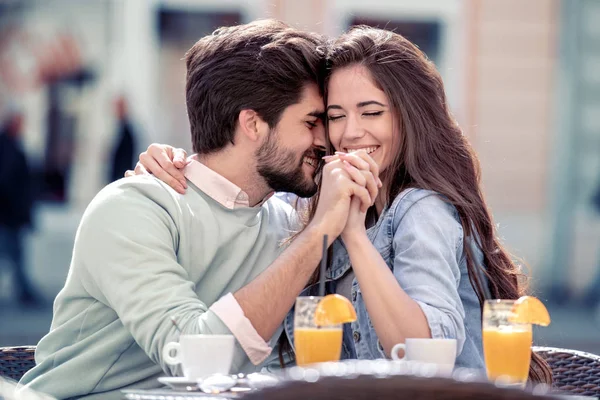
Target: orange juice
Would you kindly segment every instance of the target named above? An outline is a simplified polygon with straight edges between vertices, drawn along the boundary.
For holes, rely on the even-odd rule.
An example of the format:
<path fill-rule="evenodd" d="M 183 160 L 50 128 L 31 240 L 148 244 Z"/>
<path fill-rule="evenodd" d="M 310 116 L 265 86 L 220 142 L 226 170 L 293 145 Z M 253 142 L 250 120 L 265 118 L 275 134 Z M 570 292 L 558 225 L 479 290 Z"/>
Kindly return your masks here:
<path fill-rule="evenodd" d="M 494 380 L 500 377 L 507 377 L 511 382 L 518 383 L 524 383 L 527 381 L 531 357 L 532 335 L 531 325 L 522 325 L 518 326 L 505 326 L 492 328 L 488 327 L 483 329 L 483 344 L 486 367 L 489 380 Z"/>
<path fill-rule="evenodd" d="M 294 331 L 294 337 L 297 365 L 302 366 L 314 363 L 334 361 L 338 361 L 341 355 L 342 333 L 342 328 L 296 328 Z"/>

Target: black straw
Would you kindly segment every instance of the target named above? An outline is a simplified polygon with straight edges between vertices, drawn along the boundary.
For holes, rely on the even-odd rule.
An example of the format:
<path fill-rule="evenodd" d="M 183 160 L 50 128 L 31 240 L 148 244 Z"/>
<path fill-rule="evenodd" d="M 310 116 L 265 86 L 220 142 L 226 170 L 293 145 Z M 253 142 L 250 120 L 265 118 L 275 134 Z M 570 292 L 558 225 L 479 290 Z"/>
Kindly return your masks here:
<path fill-rule="evenodd" d="M 325 277 L 327 262 L 328 239 L 328 235 L 326 233 L 323 238 L 323 243 L 322 256 L 320 268 L 319 292 L 319 296 L 325 296 Z"/>

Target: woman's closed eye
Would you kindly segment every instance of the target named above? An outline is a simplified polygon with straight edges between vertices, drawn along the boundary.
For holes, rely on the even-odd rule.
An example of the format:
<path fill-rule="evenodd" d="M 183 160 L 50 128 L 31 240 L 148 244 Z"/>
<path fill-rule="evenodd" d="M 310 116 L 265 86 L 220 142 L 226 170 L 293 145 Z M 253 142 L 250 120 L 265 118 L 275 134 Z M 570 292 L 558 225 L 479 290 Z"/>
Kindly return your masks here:
<path fill-rule="evenodd" d="M 376 117 L 381 115 L 385 112 L 383 111 L 372 111 L 368 112 L 363 112 L 362 115 L 364 117 Z M 335 121 L 339 120 L 345 117 L 346 116 L 341 114 L 339 115 L 328 115 L 327 119 L 332 122 Z"/>
<path fill-rule="evenodd" d="M 327 117 L 328 121 L 336 121 L 346 116 L 342 115 L 328 115 Z"/>

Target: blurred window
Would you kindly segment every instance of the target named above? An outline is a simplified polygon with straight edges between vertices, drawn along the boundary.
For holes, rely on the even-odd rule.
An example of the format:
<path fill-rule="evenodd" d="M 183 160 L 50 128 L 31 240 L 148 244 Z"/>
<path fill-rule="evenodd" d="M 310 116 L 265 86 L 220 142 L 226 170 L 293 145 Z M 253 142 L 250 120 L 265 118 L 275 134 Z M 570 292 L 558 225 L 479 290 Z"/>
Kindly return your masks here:
<path fill-rule="evenodd" d="M 355 16 L 350 22 L 350 26 L 355 25 L 366 25 L 392 31 L 403 36 L 418 46 L 433 62 L 437 64 L 440 50 L 441 27 L 439 22 L 435 21 L 388 20 L 366 17 Z"/>

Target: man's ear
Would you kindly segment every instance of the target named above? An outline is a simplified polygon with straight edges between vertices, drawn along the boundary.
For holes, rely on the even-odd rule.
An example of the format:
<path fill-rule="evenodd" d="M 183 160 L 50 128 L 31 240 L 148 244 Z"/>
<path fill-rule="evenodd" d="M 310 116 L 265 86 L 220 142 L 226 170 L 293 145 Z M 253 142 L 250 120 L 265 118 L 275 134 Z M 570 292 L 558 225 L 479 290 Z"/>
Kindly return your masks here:
<path fill-rule="evenodd" d="M 241 133 L 248 139 L 251 141 L 259 141 L 264 136 L 265 132 L 268 132 L 268 124 L 253 110 L 249 109 L 245 109 L 240 111 L 238 119 Z"/>

